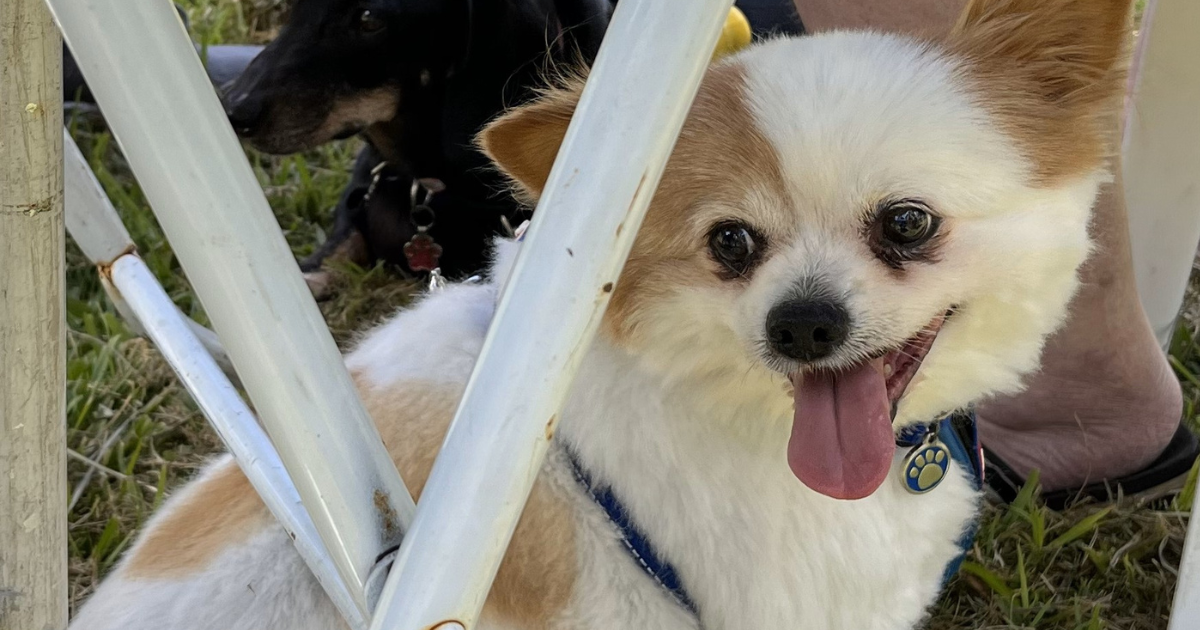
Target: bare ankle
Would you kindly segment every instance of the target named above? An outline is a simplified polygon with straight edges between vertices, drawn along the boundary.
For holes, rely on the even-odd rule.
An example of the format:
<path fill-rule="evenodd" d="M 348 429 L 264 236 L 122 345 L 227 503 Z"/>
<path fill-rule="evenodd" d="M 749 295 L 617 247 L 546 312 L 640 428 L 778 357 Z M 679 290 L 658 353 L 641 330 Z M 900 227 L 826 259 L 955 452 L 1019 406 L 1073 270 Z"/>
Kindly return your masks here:
<path fill-rule="evenodd" d="M 1143 366 L 1140 379 L 1108 378 L 1103 374 L 1081 372 L 1071 378 L 1043 374 L 1022 396 L 992 401 L 980 407 L 980 432 L 983 443 L 1017 473 L 1026 476 L 1034 468 L 1040 470 L 1043 487 L 1049 490 L 1076 487 L 1107 479 L 1111 480 L 1144 468 L 1162 452 L 1178 427 L 1182 406 L 1179 384 L 1162 357 L 1154 364 Z M 1130 373 L 1126 370 L 1120 370 L 1122 377 Z"/>

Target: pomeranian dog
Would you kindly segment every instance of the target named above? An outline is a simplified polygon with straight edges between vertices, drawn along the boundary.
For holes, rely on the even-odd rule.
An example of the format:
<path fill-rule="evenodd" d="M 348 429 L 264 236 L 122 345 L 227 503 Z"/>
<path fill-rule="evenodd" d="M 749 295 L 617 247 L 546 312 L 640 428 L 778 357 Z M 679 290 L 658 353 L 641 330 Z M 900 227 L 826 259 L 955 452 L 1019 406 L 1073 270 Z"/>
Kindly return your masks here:
<path fill-rule="evenodd" d="M 1089 208 L 1104 181 L 1123 89 L 1130 0 L 974 0 L 948 35 L 922 38 L 875 32 L 840 32 L 762 43 L 713 66 L 705 78 L 609 305 L 601 331 L 569 395 L 554 442 L 476 629 L 911 629 L 922 620 L 977 510 L 979 495 L 956 462 L 933 491 L 915 495 L 905 487 L 897 430 L 930 423 L 991 393 L 1018 391 L 1023 376 L 1036 368 L 1044 340 L 1063 320 L 1089 247 Z M 233 461 L 224 458 L 170 500 L 75 620 L 75 630 L 316 630 L 345 626 Z M 346 361 L 404 479 L 419 493 L 485 334 L 501 282 L 518 245 L 500 243 L 491 284 L 451 286 L 368 334 Z M 575 81 L 495 120 L 482 134 L 481 146 L 529 199 L 540 193 L 581 90 Z"/>

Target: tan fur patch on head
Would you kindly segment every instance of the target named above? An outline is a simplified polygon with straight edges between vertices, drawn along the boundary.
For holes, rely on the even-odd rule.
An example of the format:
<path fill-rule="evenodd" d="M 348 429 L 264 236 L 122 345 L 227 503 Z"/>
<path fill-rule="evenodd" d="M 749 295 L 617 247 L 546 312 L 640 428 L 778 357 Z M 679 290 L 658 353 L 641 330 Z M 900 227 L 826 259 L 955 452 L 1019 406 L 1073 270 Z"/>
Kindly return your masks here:
<path fill-rule="evenodd" d="M 162 518 L 156 521 L 132 551 L 124 566 L 126 574 L 134 578 L 181 577 L 203 569 L 225 549 L 243 542 L 253 534 L 270 526 L 274 519 L 234 461 L 230 460 L 190 486 Z"/>
<path fill-rule="evenodd" d="M 706 232 L 687 229 L 695 223 L 688 218 L 702 203 L 710 206 L 723 203 L 736 207 L 747 191 L 757 187 L 773 190 L 783 197 L 784 182 L 776 150 L 757 128 L 745 99 L 745 69 L 736 60 L 710 67 L 691 108 L 606 313 L 604 329 L 618 341 L 630 341 L 638 329 L 638 304 L 664 287 L 719 285 L 707 262 Z M 533 199 L 543 188 L 582 89 L 578 82 L 548 92 L 540 100 L 497 119 L 481 133 L 480 144 L 487 154 Z"/>
<path fill-rule="evenodd" d="M 548 627 L 568 603 L 575 583 L 575 525 L 571 511 L 542 478 L 535 484 L 488 597 L 485 614 L 514 626 L 534 630 Z M 375 420 L 384 441 L 410 490 L 419 497 L 426 482 L 462 393 L 460 388 L 437 384 L 407 383 L 385 388 L 373 388 L 357 378 L 367 410 Z"/>
<path fill-rule="evenodd" d="M 363 128 L 372 124 L 390 120 L 395 117 L 399 103 L 399 94 L 395 88 L 382 87 L 367 91 L 350 97 L 338 99 L 314 135 L 322 141 L 333 137 L 347 129 L 358 127 Z"/>
<path fill-rule="evenodd" d="M 668 287 L 722 286 L 714 272 L 719 268 L 709 258 L 707 241 L 709 225 L 700 225 L 690 217 L 701 205 L 737 207 L 745 202 L 746 190 L 765 189 L 782 199 L 787 198 L 780 160 L 773 146 L 757 127 L 746 100 L 745 68 L 735 62 L 716 66 L 708 72 L 695 99 L 617 286 L 605 318 L 605 328 L 617 341 L 634 342 L 640 321 L 638 307 Z"/>
<path fill-rule="evenodd" d="M 1035 165 L 1035 184 L 1047 186 L 1100 169 L 1116 149 L 1117 123 L 1126 76 L 1131 0 L 972 0 L 944 44 L 953 55 L 963 58 L 968 81 L 985 106 Z"/>

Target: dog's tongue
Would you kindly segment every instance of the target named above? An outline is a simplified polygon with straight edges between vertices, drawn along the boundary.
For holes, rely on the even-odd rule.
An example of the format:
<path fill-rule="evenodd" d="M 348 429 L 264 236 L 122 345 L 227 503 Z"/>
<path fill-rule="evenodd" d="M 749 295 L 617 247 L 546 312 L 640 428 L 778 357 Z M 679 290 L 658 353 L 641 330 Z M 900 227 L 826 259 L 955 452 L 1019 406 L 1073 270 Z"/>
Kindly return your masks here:
<path fill-rule="evenodd" d="M 795 389 L 795 416 L 788 449 L 789 464 L 796 477 L 812 490 L 837 499 L 858 499 L 870 495 L 881 485 L 888 472 L 895 449 L 885 377 L 868 362 L 849 371 L 836 373 L 813 373 L 793 377 Z"/>

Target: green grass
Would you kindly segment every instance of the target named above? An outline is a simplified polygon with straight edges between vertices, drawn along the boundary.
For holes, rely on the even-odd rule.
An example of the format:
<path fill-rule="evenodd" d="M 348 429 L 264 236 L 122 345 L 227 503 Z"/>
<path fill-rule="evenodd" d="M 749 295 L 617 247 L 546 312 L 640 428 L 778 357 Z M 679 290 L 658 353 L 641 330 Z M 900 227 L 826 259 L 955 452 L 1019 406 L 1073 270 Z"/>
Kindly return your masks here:
<path fill-rule="evenodd" d="M 68 252 L 68 377 L 69 469 L 73 506 L 70 515 L 70 566 L 73 604 L 81 601 L 120 556 L 158 505 L 221 446 L 161 357 L 149 343 L 132 335 L 105 299 L 94 270 L 72 245 Z M 1083 506 L 1058 514 L 1038 504 L 1031 485 L 1014 505 L 985 507 L 978 537 L 961 574 L 950 585 L 927 623 L 931 630 L 968 628 L 1144 629 L 1164 627 L 1168 613 L 1195 483 L 1175 505 L 1157 509 L 1128 501 L 1114 507 Z M 304 155 L 282 158 L 248 154 L 290 244 L 298 257 L 308 253 L 324 238 L 330 210 L 345 183 L 358 145 L 354 141 L 332 144 Z M 75 118 L 72 130 L 150 266 L 179 306 L 202 323 L 207 319 L 109 134 L 91 118 Z M 383 269 L 342 269 L 336 297 L 320 306 L 339 342 L 406 302 L 414 287 Z M 184 0 L 195 38 L 205 44 L 266 41 L 278 27 L 284 0 Z M 1192 293 L 1172 350 L 1173 362 L 1184 386 L 1186 416 L 1195 425 L 1200 399 L 1200 303 Z"/>

